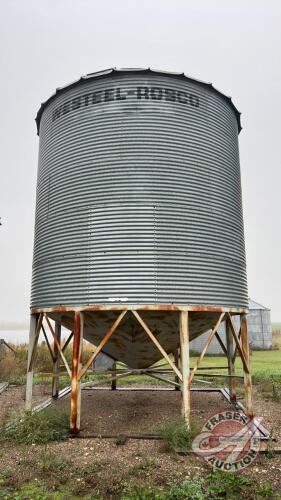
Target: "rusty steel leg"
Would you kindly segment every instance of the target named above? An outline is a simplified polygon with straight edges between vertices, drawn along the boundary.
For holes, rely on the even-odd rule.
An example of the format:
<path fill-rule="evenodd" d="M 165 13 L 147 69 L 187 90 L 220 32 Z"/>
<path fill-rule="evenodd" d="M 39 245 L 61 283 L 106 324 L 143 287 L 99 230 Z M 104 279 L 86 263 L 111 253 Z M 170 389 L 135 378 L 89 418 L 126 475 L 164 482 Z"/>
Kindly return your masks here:
<path fill-rule="evenodd" d="M 53 372 L 54 378 L 53 376 L 52 383 L 52 396 L 55 400 L 56 399 L 58 398 L 59 390 L 59 380 L 60 358 L 60 354 L 56 343 L 54 343 L 54 355 Z M 59 345 L 61 345 L 61 326 L 57 321 L 55 324 L 55 334 Z"/>
<path fill-rule="evenodd" d="M 248 328 L 247 315 L 242 313 L 241 318 L 241 340 L 242 350 L 246 360 L 249 370 L 244 369 L 244 376 L 245 398 L 245 410 L 248 417 L 253 417 L 253 409 L 252 388 L 252 384 L 250 368 L 250 356 L 249 343 Z"/>
<path fill-rule="evenodd" d="M 73 347 L 72 367 L 71 382 L 71 402 L 70 425 L 70 429 L 72 434 L 77 434 L 80 430 L 81 404 L 81 383 L 78 379 L 78 374 L 81 369 L 82 365 L 82 355 L 83 333 L 83 313 L 75 312 L 74 315 L 74 324 Z"/>
<path fill-rule="evenodd" d="M 180 347 L 181 369 L 182 374 L 181 395 L 181 401 L 182 407 L 181 412 L 185 420 L 187 427 L 191 426 L 190 425 L 190 384 L 189 377 L 190 373 L 189 358 L 189 342 L 188 319 L 188 312 L 183 310 L 180 314 Z"/>
<path fill-rule="evenodd" d="M 116 390 L 117 384 L 117 380 L 115 376 L 114 378 L 114 373 L 112 374 L 111 387 L 112 390 Z M 116 361 L 115 361 L 113 367 L 114 372 L 116 370 Z"/>
<path fill-rule="evenodd" d="M 179 350 L 177 349 L 174 353 L 174 362 L 177 368 L 179 368 Z M 180 383 L 179 379 L 177 375 L 175 375 L 175 383 L 178 384 Z M 179 385 L 175 385 L 175 390 L 178 391 L 180 390 L 180 386 Z"/>
<path fill-rule="evenodd" d="M 227 354 L 228 364 L 229 386 L 230 400 L 235 403 L 237 399 L 236 390 L 235 368 L 234 347 L 233 336 L 230 327 L 228 319 L 226 319 L 225 323 L 226 333 Z"/>
<path fill-rule="evenodd" d="M 31 411 L 32 407 L 32 402 L 33 380 L 33 367 L 32 358 L 34 361 L 35 355 L 34 357 L 34 352 L 36 349 L 38 338 L 37 332 L 37 328 L 38 314 L 31 314 L 30 321 L 29 337 L 28 354 L 28 363 L 26 383 L 26 411 Z"/>

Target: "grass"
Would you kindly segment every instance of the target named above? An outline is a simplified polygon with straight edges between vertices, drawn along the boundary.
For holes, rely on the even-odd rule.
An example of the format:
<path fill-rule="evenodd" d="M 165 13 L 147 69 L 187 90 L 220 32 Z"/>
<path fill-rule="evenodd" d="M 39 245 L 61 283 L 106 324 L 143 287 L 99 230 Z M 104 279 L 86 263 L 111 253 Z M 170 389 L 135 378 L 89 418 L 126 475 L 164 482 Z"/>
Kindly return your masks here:
<path fill-rule="evenodd" d="M 280 350 L 269 350 L 264 351 L 253 351 L 250 357 L 250 362 L 251 366 L 253 383 L 258 386 L 260 391 L 264 397 L 276 401 L 280 401 L 281 397 L 281 354 Z M 219 366 L 226 366 L 226 360 L 224 356 L 212 356 L 206 355 L 201 365 L 206 367 Z M 236 374 L 242 376 L 243 374 L 243 367 L 242 362 L 239 356 L 237 356 L 235 364 Z M 212 381 L 214 385 L 228 385 L 227 379 L 218 378 L 210 379 L 208 377 L 207 381 Z M 207 371 L 211 374 L 214 373 L 227 374 L 227 370 L 214 370 L 216 369 Z M 191 358 L 191 365 L 193 366 L 197 358 Z M 236 386 L 239 393 L 239 391 L 243 384 L 243 380 L 241 380 L 241 385 Z"/>
<path fill-rule="evenodd" d="M 268 498 L 275 498 L 273 487 L 269 484 L 258 485 L 253 479 L 233 473 L 216 471 L 208 474 L 205 479 L 205 484 L 208 494 L 208 498 L 214 499 L 225 498 L 230 500 L 243 499 L 247 499 L 260 500 Z"/>
<path fill-rule="evenodd" d="M 107 470 L 109 464 L 105 461 L 95 461 L 86 465 L 75 465 L 67 458 L 59 456 L 55 453 L 46 444 L 35 458 L 28 456 L 11 469 L 1 469 L 0 474 L 0 498 L 4 500 L 72 500 L 82 498 L 85 500 L 101 500 L 107 498 L 102 496 L 96 491 L 98 474 L 103 470 Z"/>
<path fill-rule="evenodd" d="M 0 381 L 8 382 L 11 384 L 20 385 L 25 383 L 27 366 L 27 360 L 28 344 L 23 344 L 21 345 L 12 345 L 15 351 L 14 353 L 8 349 L 4 349 L 4 354 L 1 354 L 0 359 Z M 46 344 L 43 340 L 37 347 L 34 371 L 36 373 L 51 373 L 53 369 L 53 365 L 51 357 Z M 92 346 L 88 343 L 84 341 L 83 348 L 83 364 L 92 352 Z M 70 367 L 71 366 L 72 360 L 72 342 L 65 350 L 64 354 Z M 42 376 L 38 376 L 34 379 L 39 383 L 50 382 L 51 377 Z M 65 367 L 63 370 L 66 371 Z"/>
<path fill-rule="evenodd" d="M 27 345 L 16 346 L 16 353 L 7 350 L 4 357 L 0 358 L 0 381 L 7 381 L 11 384 L 21 385 L 25 383 L 27 359 Z M 253 351 L 251 357 L 251 364 L 254 381 L 260 381 L 265 380 L 272 376 L 279 378 L 281 383 L 281 355 L 280 350 L 272 350 L 260 351 Z M 38 347 L 36 360 L 35 373 L 50 373 L 52 370 L 52 362 L 47 347 L 45 343 L 41 343 Z M 164 385 L 161 381 L 145 376 L 140 377 L 135 375 L 118 379 L 118 385 L 146 384 L 151 385 Z M 227 363 L 224 355 L 217 355 L 213 356 L 207 354 L 204 359 L 202 366 L 210 367 L 215 366 L 226 366 Z M 51 377 L 47 375 L 35 375 L 34 380 L 35 384 L 45 384 L 51 382 Z M 238 355 L 236 361 L 237 375 L 243 375 L 242 364 Z M 85 343 L 84 348 L 84 361 L 89 357 L 92 347 Z M 71 345 L 65 350 L 65 356 L 71 366 L 71 352 L 72 350 Z M 68 383 L 68 377 L 62 374 L 60 382 L 61 388 L 65 387 Z M 281 333 L 273 335 L 275 344 L 281 345 Z M 193 367 L 198 356 L 191 353 L 190 362 Z M 83 381 L 90 380 L 93 378 L 93 374 L 87 374 Z M 227 370 L 220 370 L 219 374 L 226 374 Z M 105 382 L 109 383 L 110 377 L 104 377 Z M 164 360 L 160 360 L 158 364 L 162 364 Z M 96 381 L 100 375 L 95 375 Z"/>
<path fill-rule="evenodd" d="M 253 351 L 250 357 L 250 362 L 253 376 L 257 381 L 270 379 L 272 376 L 281 377 L 281 352 L 278 350 L 259 350 L 257 351 Z M 209 367 L 210 369 L 207 373 L 214 373 L 227 374 L 227 361 L 224 354 L 218 355 L 212 355 L 206 354 L 200 367 Z M 237 375 L 243 375 L 243 366 L 239 355 L 237 355 L 235 364 Z M 193 367 L 199 355 L 192 354 L 190 357 L 190 366 Z M 217 366 L 225 367 L 225 370 L 216 370 L 216 368 L 211 368 Z M 168 368 L 167 364 L 161 368 Z M 159 363 L 163 364 L 163 359 Z M 200 373 L 200 368 L 198 370 Z M 157 367 L 156 363 L 155 367 Z"/>
<path fill-rule="evenodd" d="M 280 350 L 269 350 L 263 351 L 259 350 L 252 352 L 250 359 L 254 384 L 258 385 L 265 398 L 271 399 L 275 401 L 280 401 L 281 397 L 281 354 Z M 11 384 L 19 385 L 23 385 L 25 381 L 27 349 L 27 345 L 17 346 L 16 353 L 7 350 L 5 357 L 0 360 L 0 381 L 7 381 Z M 51 377 L 49 374 L 52 370 L 52 365 L 49 353 L 46 344 L 42 343 L 38 348 L 38 354 L 36 364 L 34 379 L 34 385 L 46 385 L 51 383 Z M 122 387 L 131 385 L 142 386 L 166 386 L 165 382 L 146 376 L 133 375 L 118 379 L 117 385 Z M 227 369 L 218 370 L 212 367 L 219 366 L 226 367 L 227 363 L 226 359 L 224 355 L 209 355 L 207 354 L 202 363 L 201 367 L 209 367 L 208 373 L 209 375 L 217 373 L 221 375 L 227 375 Z M 109 386 L 111 382 L 111 376 L 89 373 L 83 378 L 83 382 L 87 382 L 94 381 L 103 386 Z M 227 385 L 227 379 L 214 377 L 204 379 L 215 386 L 222 386 Z M 243 372 L 242 363 L 239 356 L 236 357 L 236 374 L 242 376 Z M 64 373 L 60 378 L 60 389 L 69 386 L 69 378 Z M 92 348 L 86 343 L 84 347 L 84 362 L 89 356 Z M 64 351 L 70 365 L 71 363 L 71 345 Z M 190 360 L 191 367 L 194 366 L 198 356 L 191 353 Z M 161 364 L 163 368 L 171 368 L 167 365 L 163 366 L 163 360 L 155 364 L 155 368 Z M 194 380 L 201 384 L 198 379 L 203 378 L 200 374 L 200 367 L 198 375 Z M 276 335 L 281 342 L 281 334 L 277 334 L 274 336 L 276 345 Z M 238 384 L 237 388 L 238 392 L 242 389 L 242 384 Z M 173 375 L 167 377 L 174 379 Z M 121 365 L 116 364 L 119 369 Z"/>
<path fill-rule="evenodd" d="M 129 471 L 129 474 L 135 476 L 138 472 L 147 471 L 148 471 L 156 467 L 157 467 L 154 459 L 149 457 L 144 459 L 141 462 L 136 465 L 132 466 Z"/>
<path fill-rule="evenodd" d="M 97 489 L 97 477 L 107 469 L 106 462 L 96 461 L 86 466 L 74 466 L 63 457 L 53 456 L 46 448 L 46 442 L 63 439 L 68 435 L 68 415 L 49 409 L 36 414 L 17 417 L 10 428 L 0 428 L 0 449 L 1 443 L 34 444 L 45 444 L 41 459 L 25 465 L 28 474 L 21 473 L 24 467 L 20 465 L 21 475 L 18 467 L 9 471 L 0 470 L 0 498 L 7 500 L 58 500 L 83 498 L 87 500 L 100 500 L 109 496 L 102 496 Z M 183 480 L 183 476 L 175 474 L 173 478 L 162 477 L 159 484 L 159 476 L 156 485 L 154 483 L 158 465 L 152 457 L 144 458 L 140 463 L 131 467 L 124 478 L 122 469 L 115 475 L 121 480 L 116 482 L 116 498 L 124 500 L 197 500 L 225 498 L 230 500 L 238 498 L 252 500 L 278 498 L 269 484 L 259 485 L 251 479 L 236 474 L 213 472 Z M 251 362 L 254 381 L 264 388 L 266 397 L 279 401 L 281 397 L 281 351 L 254 351 L 251 356 Z M 166 423 L 160 430 L 169 451 L 189 449 L 195 432 L 194 428 L 188 431 L 180 418 L 176 421 Z M 24 384 L 26 365 L 26 351 L 22 347 L 18 354 L 9 353 L 5 363 L 0 361 L 0 380 L 18 381 Z M 162 385 L 162 382 L 147 377 L 135 375 L 118 380 L 118 385 L 142 384 Z M 45 345 L 40 347 L 37 368 L 41 371 L 51 371 Z M 226 366 L 225 356 L 207 356 L 201 366 Z M 85 380 L 99 379 L 110 385 L 110 377 L 103 377 L 99 375 L 87 374 Z M 51 378 L 39 376 L 35 376 L 35 383 L 50 383 Z M 237 374 L 242 374 L 242 364 L 237 356 Z M 68 377 L 61 377 L 60 383 L 62 387 L 69 384 Z M 213 379 L 216 385 L 222 385 L 222 379 Z M 191 356 L 191 366 L 193 366 L 197 357 Z M 226 370 L 221 370 L 217 373 L 226 374 Z M 211 374 L 218 371 L 213 368 Z M 137 483 L 136 475 L 141 482 Z"/>
<path fill-rule="evenodd" d="M 166 421 L 159 430 L 159 432 L 164 441 L 165 447 L 167 451 L 178 451 L 191 449 L 192 442 L 194 437 L 198 432 L 200 430 L 193 425 L 189 430 L 187 427 L 185 421 L 183 417 L 178 417 L 177 419 Z"/>
<path fill-rule="evenodd" d="M 250 358 L 252 373 L 254 382 L 259 382 L 272 379 L 272 376 L 277 382 L 281 380 L 281 352 L 277 350 L 268 350 L 264 351 L 253 351 Z M 207 354 L 204 359 L 201 365 L 203 367 L 210 367 L 210 374 L 214 373 L 227 374 L 227 368 L 224 370 L 220 370 L 212 369 L 212 367 L 219 366 L 227 366 L 227 361 L 224 355 L 217 355 L 213 356 Z M 153 385 L 164 385 L 161 381 L 145 376 L 132 375 L 127 377 L 122 378 L 118 381 L 118 385 L 144 384 Z M 243 376 L 243 366 L 238 354 L 235 365 L 237 374 Z M 190 365 L 194 366 L 198 356 L 194 355 L 190 357 Z M 167 364 L 161 368 L 170 368 Z M 158 363 L 162 365 L 163 359 Z M 157 369 L 157 364 L 155 366 Z M 200 373 L 200 368 L 198 370 Z"/>
<path fill-rule="evenodd" d="M 264 351 L 253 351 L 250 357 L 250 361 L 253 380 L 254 383 L 269 382 L 271 385 L 271 390 L 275 393 L 280 390 L 281 378 L 281 352 L 278 350 L 268 350 Z M 221 375 L 227 375 L 227 368 L 218 370 L 215 368 L 211 368 L 217 366 L 226 367 L 227 361 L 224 355 L 217 355 L 213 356 L 207 354 L 202 362 L 201 367 L 209 367 L 208 374 L 212 374 L 218 373 Z M 124 384 L 125 385 L 132 383 L 140 383 L 154 385 L 161 385 L 164 383 L 148 377 L 130 376 L 118 381 L 118 385 Z M 236 374 L 242 376 L 243 374 L 243 365 L 238 354 L 235 362 Z M 206 380 L 220 386 L 228 383 L 226 379 L 216 378 L 212 379 L 208 378 Z M 194 355 L 190 357 L 190 367 L 194 366 L 198 356 Z M 163 360 L 158 363 L 163 364 Z M 168 368 L 168 364 L 166 366 L 162 368 Z M 278 395 L 275 399 L 277 400 Z M 198 370 L 200 373 L 200 368 Z"/>
<path fill-rule="evenodd" d="M 0 474 L 0 498 L 7 500 L 74 500 L 80 498 L 87 500 L 108 500 L 108 491 L 105 484 L 106 495 L 101 494 L 96 488 L 97 484 L 95 473 L 106 467 L 105 463 L 94 463 L 85 467 L 75 467 L 70 463 L 56 457 L 47 450 L 44 450 L 40 464 L 31 462 L 25 464 L 25 471 L 20 478 L 15 476 L 16 472 L 4 469 Z M 259 485 L 254 479 L 236 474 L 217 471 L 209 472 L 202 476 L 196 475 L 187 479 L 164 480 L 162 485 L 154 484 L 152 476 L 144 482 L 143 478 L 129 483 L 125 479 L 116 485 L 116 490 L 111 491 L 110 498 L 123 500 L 216 500 L 224 498 L 230 500 L 256 500 L 277 499 L 278 497 L 272 486 L 266 483 Z"/>
<path fill-rule="evenodd" d="M 0 443 L 4 442 L 29 445 L 32 444 L 44 444 L 53 441 L 63 440 L 68 436 L 69 428 L 69 421 L 67 413 L 52 409 L 47 409 L 38 413 L 29 413 L 20 415 L 16 417 L 7 425 L 3 425 L 0 429 Z"/>
<path fill-rule="evenodd" d="M 224 499 L 233 500 L 241 499 L 253 500 L 257 500 L 278 498 L 270 484 L 259 485 L 252 479 L 235 474 L 217 471 L 211 472 L 204 477 L 197 475 L 184 481 L 175 481 L 164 488 L 158 488 L 147 485 L 136 485 L 130 488 L 127 493 L 121 496 L 121 500 L 212 500 Z"/>
<path fill-rule="evenodd" d="M 281 355 L 280 351 L 276 350 L 267 350 L 265 351 L 253 351 L 250 357 L 250 360 L 252 371 L 253 376 L 259 378 L 267 378 L 274 374 L 281 375 Z M 201 366 L 206 366 L 210 367 L 215 366 L 226 366 L 227 362 L 224 355 L 218 356 L 206 355 L 203 362 Z M 235 365 L 237 370 L 237 374 L 243 375 L 243 368 L 241 360 L 238 354 Z M 194 365 L 196 358 L 191 357 L 191 365 L 195 366 Z M 227 373 L 227 371 L 220 370 L 220 373 Z"/>

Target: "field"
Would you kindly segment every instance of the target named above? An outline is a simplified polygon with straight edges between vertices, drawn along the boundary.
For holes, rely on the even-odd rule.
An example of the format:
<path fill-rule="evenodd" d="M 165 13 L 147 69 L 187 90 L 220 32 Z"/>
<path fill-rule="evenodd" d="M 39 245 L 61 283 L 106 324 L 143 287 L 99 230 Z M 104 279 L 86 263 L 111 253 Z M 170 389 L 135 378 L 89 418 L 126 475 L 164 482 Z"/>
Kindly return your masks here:
<path fill-rule="evenodd" d="M 281 332 L 280 330 L 272 333 L 272 341 L 274 346 L 280 350 L 281 348 Z"/>
<path fill-rule="evenodd" d="M 266 382 L 272 380 L 276 380 L 277 383 L 281 383 L 281 351 L 277 350 L 270 351 L 253 351 L 250 358 L 253 379 L 257 382 Z M 219 366 L 221 367 L 226 366 L 226 360 L 224 356 L 217 355 L 213 356 L 206 355 L 202 363 L 202 367 L 215 367 Z M 144 380 L 146 384 L 155 385 L 156 381 L 148 377 L 144 377 L 132 376 L 117 382 L 121 385 L 143 383 Z M 242 362 L 238 356 L 235 363 L 236 369 L 236 374 L 241 376 L 243 375 Z M 194 366 L 197 356 L 190 356 L 190 367 Z M 220 375 L 227 374 L 227 369 L 223 370 L 219 369 Z M 214 374 L 219 372 L 214 368 L 214 369 L 207 373 Z M 213 380 L 209 380 L 213 383 L 217 385 L 217 381 Z M 168 364 L 162 367 L 164 368 L 168 368 Z M 158 385 L 162 385 L 160 381 Z M 162 365 L 163 361 L 160 362 Z"/>
<path fill-rule="evenodd" d="M 0 434 L 0 498 L 10 500 L 74 500 L 80 498 L 96 500 L 161 500 L 244 499 L 252 500 L 281 498 L 281 456 L 274 453 L 271 440 L 265 447 L 265 452 L 249 467 L 238 474 L 211 471 L 202 458 L 189 454 L 184 456 L 175 452 L 188 448 L 193 437 L 201 428 L 206 419 L 219 410 L 230 409 L 230 405 L 217 393 L 192 393 L 192 427 L 190 435 L 182 431 L 182 423 L 178 416 L 180 412 L 180 393 L 176 391 L 132 391 L 82 390 L 82 439 L 69 439 L 68 426 L 70 401 L 69 397 L 59 400 L 52 409 L 37 414 L 14 427 L 5 439 L 5 425 L 16 414 L 17 424 L 24 406 L 26 346 L 22 346 L 15 354 L 9 352 L 0 362 L 0 379 L 10 380 L 11 386 L 0 395 L 0 420 L 2 427 Z M 251 357 L 256 415 L 263 417 L 263 424 L 281 443 L 281 351 L 253 351 Z M 146 377 L 131 376 L 118 382 L 119 388 L 155 388 L 164 386 L 162 382 Z M 50 395 L 50 378 L 38 374 L 35 378 L 34 399 L 37 404 Z M 38 372 L 50 371 L 51 367 L 45 345 L 39 347 L 37 367 Z M 226 361 L 223 356 L 206 356 L 202 366 L 226 366 Z M 131 436 L 140 433 L 159 434 L 163 440 L 124 439 L 125 434 Z M 208 387 L 226 385 L 226 379 L 206 378 Z M 105 439 L 90 437 L 94 434 L 109 434 L 116 437 Z M 238 383 L 238 394 L 243 402 L 243 379 Z M 241 363 L 237 357 L 237 373 L 242 375 Z M 65 376 L 62 380 L 62 387 L 69 383 Z M 197 387 L 207 387 L 202 382 L 196 382 Z M 107 377 L 102 385 L 108 386 L 110 381 Z M 190 365 L 194 367 L 195 357 L 191 357 Z M 71 354 L 70 349 L 67 353 L 70 362 Z M 218 370 L 221 375 L 225 374 L 225 370 Z M 87 380 L 93 379 L 89 373 Z M 211 373 L 218 373 L 216 368 Z"/>
<path fill-rule="evenodd" d="M 281 330 L 281 322 L 273 322 L 272 325 L 272 332 L 274 333 L 279 332 L 280 334 Z"/>
<path fill-rule="evenodd" d="M 270 351 L 253 351 L 251 355 L 250 360 L 252 372 L 254 379 L 259 380 L 265 380 L 273 376 L 281 378 L 281 352 L 278 350 L 274 350 Z M 222 356 L 209 356 L 207 355 L 204 360 L 202 366 L 217 366 L 220 359 L 220 365 L 223 366 L 226 359 Z M 237 356 L 236 362 L 237 374 L 243 375 L 241 359 Z"/>

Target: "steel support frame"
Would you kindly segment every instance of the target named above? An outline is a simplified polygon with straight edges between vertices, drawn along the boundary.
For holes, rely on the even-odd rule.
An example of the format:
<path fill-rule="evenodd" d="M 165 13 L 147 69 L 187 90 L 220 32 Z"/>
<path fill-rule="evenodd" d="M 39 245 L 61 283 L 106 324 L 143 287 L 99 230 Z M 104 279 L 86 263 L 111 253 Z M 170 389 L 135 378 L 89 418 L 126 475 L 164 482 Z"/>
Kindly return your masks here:
<path fill-rule="evenodd" d="M 54 354 L 53 361 L 53 368 L 52 389 L 52 396 L 55 400 L 56 399 L 58 398 L 59 390 L 59 381 L 60 361 L 61 359 L 59 350 L 57 345 L 54 341 L 53 350 Z M 57 340 L 59 346 L 61 346 L 61 326 L 60 324 L 56 322 L 55 327 L 55 333 Z"/>
<path fill-rule="evenodd" d="M 38 338 L 37 332 L 38 328 L 38 314 L 32 314 L 30 318 L 29 338 L 28 351 L 27 369 L 26 386 L 26 403 L 25 405 L 26 411 L 31 411 L 32 407 L 33 378 L 33 372 L 34 362 Z"/>
<path fill-rule="evenodd" d="M 71 400 L 70 423 L 70 429 L 72 434 L 78 434 L 80 429 L 81 411 L 81 381 L 78 376 L 81 370 L 82 366 L 82 359 L 83 337 L 83 313 L 79 312 L 74 312 L 73 345 L 72 366 L 71 385 Z"/>
<path fill-rule="evenodd" d="M 226 331 L 226 345 L 227 343 L 226 353 L 228 364 L 229 385 L 229 389 L 230 397 L 232 403 L 236 403 L 237 399 L 236 388 L 235 369 L 235 365 L 234 346 L 234 340 L 230 327 L 229 322 L 226 318 L 226 325 L 225 323 Z"/>
<path fill-rule="evenodd" d="M 31 411 L 32 403 L 32 387 L 33 369 L 37 343 L 43 319 L 45 319 L 54 338 L 53 358 L 54 368 L 53 375 L 52 394 L 54 398 L 58 397 L 59 359 L 63 360 L 71 380 L 71 400 L 70 429 L 73 434 L 78 434 L 80 430 L 81 410 L 81 381 L 95 358 L 102 349 L 118 327 L 125 315 L 130 311 L 134 316 L 170 366 L 170 370 L 164 372 L 174 373 L 174 380 L 163 379 L 160 367 L 137 370 L 129 369 L 121 374 L 119 369 L 111 371 L 111 388 L 116 390 L 116 382 L 118 378 L 136 373 L 163 380 L 181 390 L 181 411 L 187 426 L 189 426 L 191 410 L 190 400 L 191 384 L 194 377 L 199 375 L 203 377 L 209 375 L 202 373 L 196 373 L 213 339 L 217 338 L 228 361 L 228 376 L 231 401 L 235 403 L 235 360 L 238 352 L 243 363 L 244 377 L 246 415 L 253 417 L 252 386 L 250 368 L 249 343 L 247 321 L 247 310 L 241 309 L 198 306 L 152 305 L 139 305 L 131 306 L 119 305 L 115 306 L 88 306 L 76 308 L 60 307 L 41 309 L 32 309 L 30 328 L 30 338 L 28 356 L 28 364 L 26 398 L 26 408 Z M 174 363 L 140 315 L 143 310 L 179 311 L 179 350 Z M 118 316 L 86 363 L 82 367 L 83 329 L 83 312 L 93 312 L 102 310 L 107 310 L 119 312 Z M 193 368 L 189 367 L 189 312 L 206 312 L 220 313 L 219 318 Z M 63 348 L 60 343 L 60 327 L 56 325 L 54 332 L 47 314 L 55 312 L 72 312 L 74 317 L 74 328 Z M 62 351 L 73 338 L 73 355 L 71 371 Z M 227 340 L 226 347 L 219 336 L 218 331 L 220 323 L 226 320 Z M 241 318 L 241 327 L 238 333 L 232 319 L 233 314 L 239 314 Z M 83 385 L 91 385 L 91 382 Z M 215 376 L 226 376 L 217 374 Z"/>
<path fill-rule="evenodd" d="M 53 328 L 46 313 L 42 313 L 36 314 L 31 314 L 30 321 L 28 355 L 27 369 L 26 386 L 26 402 L 25 407 L 27 412 L 32 410 L 32 402 L 33 382 L 34 368 L 37 348 L 40 331 L 43 333 L 53 364 L 53 371 L 50 375 L 52 376 L 52 398 L 57 400 L 59 393 L 59 376 L 64 373 L 60 371 L 60 360 L 62 359 L 66 369 L 66 373 L 71 377 L 71 371 L 64 355 L 64 351 L 72 337 L 72 332 L 62 348 L 61 343 L 61 326 L 59 323 L 55 323 L 55 331 Z M 45 320 L 53 338 L 53 350 L 49 341 L 46 330 L 43 323 L 45 318 Z"/>

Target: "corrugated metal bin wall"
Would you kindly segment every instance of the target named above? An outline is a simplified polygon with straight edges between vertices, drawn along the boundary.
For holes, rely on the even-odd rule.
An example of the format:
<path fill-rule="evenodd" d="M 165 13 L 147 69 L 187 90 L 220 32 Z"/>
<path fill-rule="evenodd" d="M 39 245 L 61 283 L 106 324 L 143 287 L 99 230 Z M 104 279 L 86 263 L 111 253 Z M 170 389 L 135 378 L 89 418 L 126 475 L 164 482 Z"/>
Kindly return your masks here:
<path fill-rule="evenodd" d="M 239 307 L 247 307 L 247 290 L 238 144 L 239 116 L 231 101 L 211 86 L 182 76 L 149 71 L 125 70 L 92 75 L 57 92 L 41 109 L 38 116 L 40 145 L 33 272 L 32 307 L 52 307 L 56 305 L 109 304 L 118 302 L 152 304 L 197 304 Z"/>

